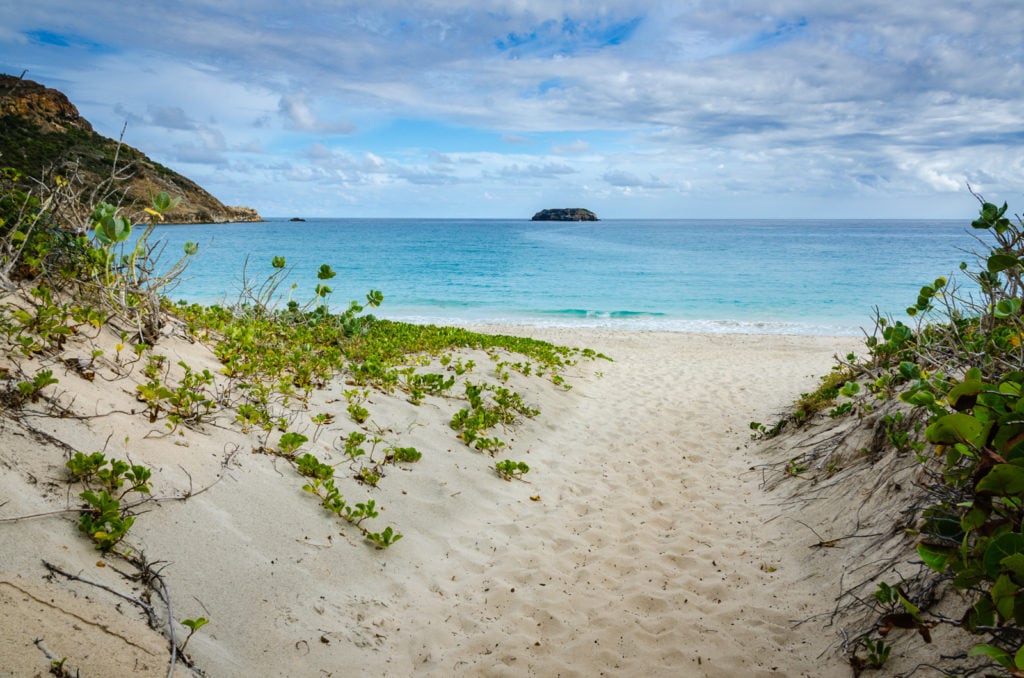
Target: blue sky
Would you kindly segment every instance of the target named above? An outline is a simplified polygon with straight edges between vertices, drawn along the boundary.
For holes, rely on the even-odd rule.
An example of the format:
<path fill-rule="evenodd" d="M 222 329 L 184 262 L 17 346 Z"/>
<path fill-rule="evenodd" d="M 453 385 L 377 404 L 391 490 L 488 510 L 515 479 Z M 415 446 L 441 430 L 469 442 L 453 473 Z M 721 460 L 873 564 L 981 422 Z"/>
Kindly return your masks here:
<path fill-rule="evenodd" d="M 83 0 L 0 1 L 0 69 L 64 91 L 99 132 L 115 138 L 127 122 L 126 142 L 200 183 L 226 203 L 253 206 L 266 216 L 525 217 L 544 207 L 586 206 L 605 218 L 704 218 L 885 217 L 970 218 L 976 209 L 967 184 L 991 199 L 1024 205 L 1024 4 L 1018 0 L 646 0 L 367 1 L 305 0 L 166 0 L 160 3 Z"/>

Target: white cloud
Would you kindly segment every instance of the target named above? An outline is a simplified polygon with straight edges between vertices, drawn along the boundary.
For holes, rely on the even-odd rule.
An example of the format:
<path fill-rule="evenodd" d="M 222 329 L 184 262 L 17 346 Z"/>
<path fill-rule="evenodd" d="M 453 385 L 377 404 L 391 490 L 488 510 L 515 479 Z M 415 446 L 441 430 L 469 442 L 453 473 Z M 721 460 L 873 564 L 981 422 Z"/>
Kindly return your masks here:
<path fill-rule="evenodd" d="M 225 200 L 272 206 L 295 198 L 275 196 L 317 182 L 342 182 L 346 209 L 364 198 L 369 210 L 417 202 L 414 186 L 434 187 L 423 209 L 470 203 L 485 192 L 515 212 L 538 197 L 537 188 L 548 181 L 603 201 L 634 197 L 623 209 L 640 209 L 641 195 L 666 194 L 659 207 L 677 213 L 694 196 L 749 196 L 773 210 L 778 203 L 758 197 L 778 192 L 811 205 L 845 204 L 880 213 L 901 196 L 961 192 L 965 178 L 980 177 L 991 190 L 1006 192 L 1019 185 L 1024 144 L 1019 118 L 1024 92 L 1011 84 L 1024 81 L 1024 4 L 1011 0 L 942 3 L 874 0 L 755 0 L 671 2 L 667 0 L 509 0 L 484 6 L 468 0 L 434 0 L 430 2 L 298 0 L 286 9 L 272 0 L 179 1 L 171 12 L 143 3 L 125 5 L 94 0 L 40 0 L 23 6 L 0 5 L 0 61 L 5 72 L 21 72 L 65 91 L 100 131 L 113 136 L 129 121 L 128 142 L 162 161 L 179 159 L 198 169 L 213 191 L 244 191 Z M 288 167 L 287 173 L 242 163 L 242 154 L 262 153 L 261 167 Z M 395 135 L 373 134 L 397 122 Z M 419 121 L 431 132 L 411 133 Z M 319 159 L 310 142 L 324 143 Z"/>
<path fill-rule="evenodd" d="M 292 95 L 283 95 L 279 102 L 279 110 L 292 128 L 302 131 L 332 134 L 351 134 L 355 129 L 352 124 L 343 122 L 329 122 L 322 120 L 312 111 L 304 96 Z"/>
<path fill-rule="evenodd" d="M 555 144 L 552 148 L 552 152 L 558 155 L 572 155 L 585 153 L 591 150 L 590 144 L 582 140 L 578 139 L 570 143 L 564 144 Z"/>
<path fill-rule="evenodd" d="M 282 97 L 279 104 L 279 108 L 281 112 L 290 123 L 297 129 L 309 131 L 315 130 L 319 124 L 315 117 L 303 98 L 289 95 Z"/>
<path fill-rule="evenodd" d="M 197 130 L 197 124 L 186 113 L 181 107 L 175 106 L 169 106 L 167 107 L 151 107 L 149 113 L 149 122 L 155 126 L 178 130 Z"/>
<path fill-rule="evenodd" d="M 619 187 L 639 188 L 648 189 L 661 189 L 670 188 L 670 184 L 663 181 L 652 175 L 645 179 L 625 171 L 612 171 L 604 174 L 601 178 L 611 185 Z"/>
<path fill-rule="evenodd" d="M 515 163 L 503 166 L 498 170 L 497 175 L 504 178 L 523 179 L 545 179 L 575 174 L 579 171 L 564 163 L 549 162 L 542 164 L 536 164 L 522 165 Z"/>

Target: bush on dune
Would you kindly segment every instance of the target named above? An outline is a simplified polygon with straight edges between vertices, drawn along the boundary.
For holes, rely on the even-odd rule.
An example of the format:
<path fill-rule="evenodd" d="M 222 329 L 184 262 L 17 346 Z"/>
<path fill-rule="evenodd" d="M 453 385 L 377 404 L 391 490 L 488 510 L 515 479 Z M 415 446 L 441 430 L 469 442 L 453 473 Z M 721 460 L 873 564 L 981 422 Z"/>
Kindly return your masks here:
<path fill-rule="evenodd" d="M 994 670 L 1017 676 L 1024 675 L 1024 314 L 1024 221 L 1007 216 L 1007 205 L 998 206 L 981 200 L 980 215 L 971 225 L 982 248 L 975 264 L 961 263 L 959 276 L 942 277 L 922 286 L 904 321 L 876 315 L 876 330 L 867 338 L 868 358 L 842 360 L 815 393 L 805 394 L 791 422 L 806 421 L 808 402 L 821 411 L 841 400 L 845 401 L 830 411 L 832 418 L 892 410 L 882 420 L 887 442 L 896 454 L 914 452 L 923 467 L 925 506 L 917 512 L 917 556 L 925 566 L 917 576 L 894 586 L 881 581 L 871 600 L 861 602 L 876 612 L 876 625 L 858 638 L 849 657 L 856 673 L 883 665 L 890 657 L 886 636 L 895 629 L 912 630 L 929 643 L 933 629 L 946 624 L 979 636 L 968 656 L 969 670 Z M 957 590 L 965 603 L 958 616 L 946 616 L 933 611 L 943 591 Z M 772 430 L 754 422 L 755 435 L 777 433 L 781 425 Z"/>

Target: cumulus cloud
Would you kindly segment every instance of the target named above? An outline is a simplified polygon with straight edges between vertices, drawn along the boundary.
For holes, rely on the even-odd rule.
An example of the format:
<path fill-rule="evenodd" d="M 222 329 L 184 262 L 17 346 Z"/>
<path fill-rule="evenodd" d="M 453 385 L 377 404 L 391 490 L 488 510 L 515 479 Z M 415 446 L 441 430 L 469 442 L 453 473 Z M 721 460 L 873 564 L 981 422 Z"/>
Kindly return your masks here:
<path fill-rule="evenodd" d="M 133 125 L 140 124 L 147 124 L 146 119 L 142 116 L 130 111 L 121 103 L 117 103 L 113 107 L 114 114 L 121 118 L 125 123 Z"/>
<path fill-rule="evenodd" d="M 558 177 L 577 173 L 579 171 L 568 165 L 563 163 L 547 162 L 549 163 L 539 164 L 521 165 L 517 163 L 512 164 L 501 167 L 498 171 L 498 175 L 507 178 L 528 178 L 533 179 Z"/>
<path fill-rule="evenodd" d="M 659 189 L 670 188 L 670 184 L 663 181 L 652 175 L 645 179 L 625 171 L 611 171 L 602 175 L 602 179 L 613 186 L 620 187 L 640 188 L 649 189 Z"/>
<path fill-rule="evenodd" d="M 588 152 L 591 148 L 590 144 L 582 140 L 578 139 L 574 141 L 566 144 L 555 144 L 552 148 L 552 152 L 558 155 L 574 155 Z"/>
<path fill-rule="evenodd" d="M 223 135 L 218 129 L 198 129 L 196 134 L 189 136 L 187 141 L 179 143 L 175 146 L 176 151 L 175 156 L 180 162 L 206 164 L 218 166 L 224 166 L 228 164 L 228 160 L 225 154 L 228 146 Z"/>
<path fill-rule="evenodd" d="M 204 145 L 201 143 L 187 142 L 175 145 L 173 156 L 174 160 L 181 163 L 210 165 L 221 167 L 228 165 L 228 160 L 222 152 Z"/>
<path fill-rule="evenodd" d="M 319 124 L 312 112 L 304 100 L 299 97 L 289 95 L 281 97 L 279 104 L 279 109 L 283 116 L 296 128 L 309 131 L 314 130 Z"/>
<path fill-rule="evenodd" d="M 197 125 L 186 113 L 181 107 L 175 106 L 167 107 L 154 107 L 149 110 L 149 122 L 156 126 L 168 129 L 183 130 L 191 131 L 197 129 Z"/>
<path fill-rule="evenodd" d="M 304 96 L 292 95 L 284 95 L 279 102 L 279 111 L 291 127 L 298 130 L 308 132 L 316 132 L 330 134 L 351 134 L 355 128 L 350 123 L 340 122 L 329 122 L 322 120 L 313 112 Z"/>
<path fill-rule="evenodd" d="M 451 165 L 455 163 L 452 157 L 446 154 L 441 153 L 434 150 L 429 151 L 429 159 L 434 163 L 442 165 Z"/>

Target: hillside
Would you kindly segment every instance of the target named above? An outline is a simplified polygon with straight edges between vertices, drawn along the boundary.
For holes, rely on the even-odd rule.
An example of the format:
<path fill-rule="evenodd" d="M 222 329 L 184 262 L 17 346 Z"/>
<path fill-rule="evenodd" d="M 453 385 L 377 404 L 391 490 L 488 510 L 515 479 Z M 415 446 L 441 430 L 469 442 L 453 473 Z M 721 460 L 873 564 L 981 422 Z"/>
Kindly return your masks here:
<path fill-rule="evenodd" d="M 167 221 L 173 223 L 208 223 L 261 221 L 259 214 L 251 208 L 227 206 L 191 180 L 152 160 L 139 150 L 98 134 L 63 93 L 30 80 L 0 74 L 0 167 L 14 167 L 27 177 L 40 178 L 55 174 L 75 177 L 83 200 L 94 201 L 97 191 L 103 195 L 115 191 L 108 201 L 121 202 L 131 211 L 139 211 L 149 203 L 154 195 L 164 192 L 182 198 L 179 206 L 167 214 Z M 116 159 L 118 175 L 127 177 L 112 187 L 109 180 Z"/>

